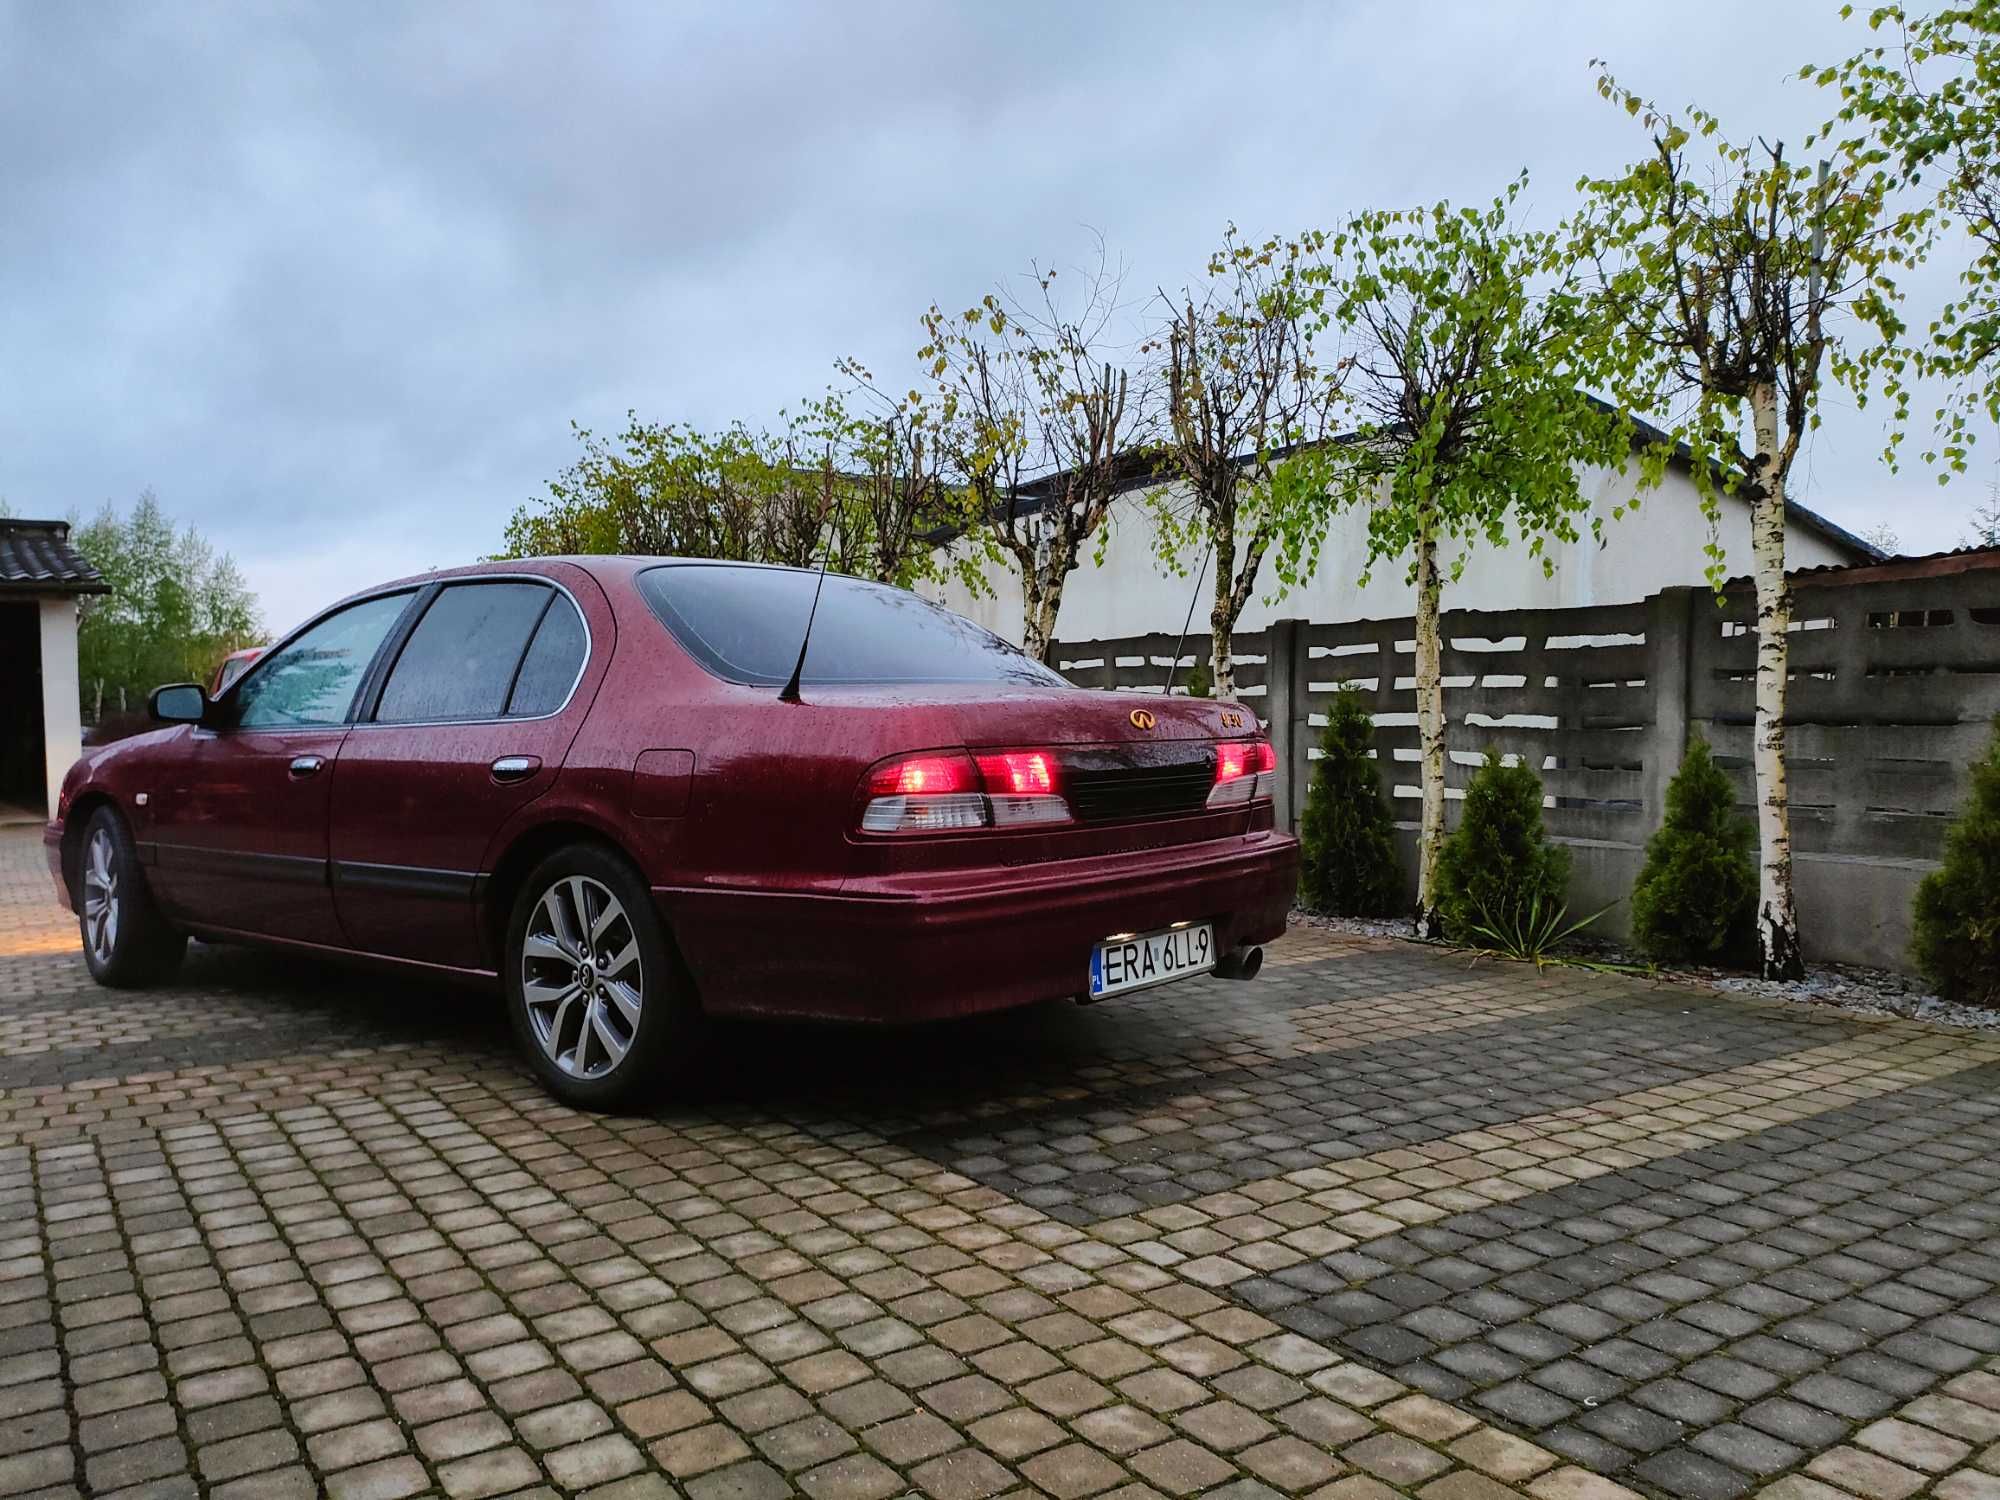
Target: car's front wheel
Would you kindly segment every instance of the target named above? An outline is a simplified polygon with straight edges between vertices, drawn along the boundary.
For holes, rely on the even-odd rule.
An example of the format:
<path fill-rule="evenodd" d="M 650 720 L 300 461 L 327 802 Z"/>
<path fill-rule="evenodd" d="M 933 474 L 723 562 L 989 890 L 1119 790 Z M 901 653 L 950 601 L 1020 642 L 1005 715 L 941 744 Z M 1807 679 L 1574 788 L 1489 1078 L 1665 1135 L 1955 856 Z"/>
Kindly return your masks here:
<path fill-rule="evenodd" d="M 154 904 L 128 828 L 118 811 L 107 806 L 98 808 L 85 827 L 80 848 L 76 887 L 76 903 L 87 968 L 97 982 L 114 987 L 139 987 L 169 978 L 185 955 L 187 937 L 166 921 Z"/>
<path fill-rule="evenodd" d="M 510 1016 L 519 1044 L 548 1089 L 565 1102 L 591 1109 L 612 1109 L 635 1104 L 691 1067 L 702 1039 L 700 1010 L 653 905 L 650 891 L 623 859 L 595 845 L 579 844 L 555 852 L 535 868 L 519 891 L 509 927 L 505 963 Z"/>

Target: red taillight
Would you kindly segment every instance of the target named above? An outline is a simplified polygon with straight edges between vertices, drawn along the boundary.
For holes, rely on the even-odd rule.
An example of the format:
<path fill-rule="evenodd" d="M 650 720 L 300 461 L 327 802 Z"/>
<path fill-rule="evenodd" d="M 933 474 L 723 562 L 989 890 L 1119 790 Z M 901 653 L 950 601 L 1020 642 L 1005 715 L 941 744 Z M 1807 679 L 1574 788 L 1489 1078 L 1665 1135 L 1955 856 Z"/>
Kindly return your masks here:
<path fill-rule="evenodd" d="M 1218 743 L 1215 782 L 1207 800 L 1211 808 L 1241 805 L 1274 795 L 1277 760 L 1273 746 L 1267 741 L 1225 741 Z"/>
<path fill-rule="evenodd" d="M 976 758 L 987 792 L 1020 795 L 1052 794 L 1056 790 L 1053 758 L 1045 751 L 981 754 Z"/>
<path fill-rule="evenodd" d="M 887 761 L 870 770 L 864 788 L 865 802 L 858 825 L 862 832 L 895 834 L 948 832 L 1068 823 L 1072 816 L 1059 790 L 1058 758 L 1050 751 L 981 752 L 976 758 L 963 752 L 932 753 Z"/>
<path fill-rule="evenodd" d="M 969 792 L 977 789 L 975 769 L 969 757 L 960 754 L 919 756 L 885 763 L 870 772 L 868 791 L 870 797 L 933 795 Z"/>

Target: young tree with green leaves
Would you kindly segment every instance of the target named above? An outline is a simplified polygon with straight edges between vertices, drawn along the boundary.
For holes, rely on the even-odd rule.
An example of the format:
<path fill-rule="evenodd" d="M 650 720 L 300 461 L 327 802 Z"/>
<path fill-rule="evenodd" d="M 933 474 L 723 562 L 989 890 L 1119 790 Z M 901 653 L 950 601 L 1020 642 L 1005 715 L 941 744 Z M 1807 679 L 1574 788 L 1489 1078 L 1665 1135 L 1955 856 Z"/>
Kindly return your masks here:
<path fill-rule="evenodd" d="M 1299 482 L 1334 510 L 1361 506 L 1368 514 L 1368 566 L 1406 557 L 1415 593 L 1416 688 L 1422 795 L 1417 921 L 1421 932 L 1437 935 L 1438 863 L 1446 826 L 1441 617 L 1445 579 L 1458 577 L 1471 547 L 1520 539 L 1551 569 L 1546 542 L 1575 540 L 1590 504 L 1579 477 L 1582 465 L 1623 468 L 1630 454 L 1629 425 L 1578 389 L 1577 343 L 1585 330 L 1581 289 L 1561 235 L 1516 226 L 1513 207 L 1527 182 L 1523 175 L 1485 209 L 1433 207 L 1364 213 L 1331 239 L 1326 259 L 1313 272 L 1322 316 L 1347 331 L 1346 397 L 1361 419 L 1350 440 L 1298 453 L 1289 463 Z"/>
<path fill-rule="evenodd" d="M 937 533 L 963 528 L 967 521 L 965 491 L 946 482 L 932 410 L 918 394 L 890 401 L 857 384 L 851 391 L 832 390 L 786 414 L 780 434 L 738 423 L 712 434 L 685 425 L 647 423 L 630 414 L 625 432 L 611 443 L 578 426 L 583 452 L 548 488 L 548 495 L 518 509 L 506 530 L 504 556 L 583 553 L 692 556 L 817 567 L 823 556 L 838 570 L 908 588 L 954 567 L 976 587 L 979 572 L 963 558 L 945 560 L 933 543 Z M 850 360 L 837 367 L 859 383 L 867 372 Z"/>
<path fill-rule="evenodd" d="M 1315 317 L 1301 277 L 1326 238 L 1316 233 L 1293 240 L 1242 241 L 1232 225 L 1209 262 L 1205 283 L 1171 298 L 1162 292 L 1166 326 L 1145 347 L 1162 356 L 1154 372 L 1165 413 L 1160 466 L 1177 481 L 1148 492 L 1158 559 L 1181 577 L 1214 561 L 1210 625 L 1212 693 L 1223 698 L 1235 696 L 1231 636 L 1268 556 L 1275 565 L 1280 594 L 1313 572 L 1331 515 L 1309 490 L 1279 470 L 1289 450 L 1331 438 L 1339 402 L 1341 367 L 1323 363 L 1314 345 L 1322 323 Z"/>
<path fill-rule="evenodd" d="M 1938 410 L 1934 450 L 1925 457 L 1948 465 L 1940 480 L 1965 469 L 1977 414 L 2000 423 L 2000 2 L 1974 0 L 1914 16 L 1901 4 L 1879 5 L 1867 13 L 1866 26 L 1884 39 L 1836 66 L 1806 66 L 1801 76 L 1838 91 L 1840 111 L 1820 134 L 1828 139 L 1858 129 L 1840 144 L 1852 171 L 1885 170 L 1894 186 L 1920 194 L 1928 206 L 1909 220 L 1911 258 L 1964 254 L 1956 294 L 1929 324 L 1927 341 L 1902 352 L 1918 373 L 1945 383 L 1946 399 Z"/>
<path fill-rule="evenodd" d="M 1791 598 L 1785 574 L 1786 486 L 1802 441 L 1818 424 L 1819 401 L 1829 374 L 1865 399 L 1874 373 L 1902 405 L 1894 366 L 1869 357 L 1861 333 L 1892 340 L 1899 330 L 1892 273 L 1908 244 L 1909 220 L 1888 210 L 1888 176 L 1860 153 L 1814 169 L 1788 160 L 1781 145 L 1739 143 L 1722 134 L 1715 116 L 1691 107 L 1684 123 L 1623 88 L 1607 72 L 1598 91 L 1636 119 L 1651 138 L 1651 153 L 1620 175 L 1581 183 L 1587 201 L 1574 227 L 1580 243 L 1600 268 L 1592 356 L 1595 382 L 1683 447 L 1712 525 L 1723 493 L 1735 493 L 1750 504 L 1757 633 L 1754 754 L 1760 850 L 1759 947 L 1765 977 L 1796 978 L 1804 971 L 1795 903 L 1785 753 L 1785 714 Z M 1722 582 L 1721 549 L 1711 541 L 1711 582 Z M 1710 156 L 1706 171 L 1689 159 L 1691 146 Z"/>
<path fill-rule="evenodd" d="M 859 360 L 843 359 L 837 367 L 854 385 L 849 397 L 831 393 L 818 407 L 842 476 L 833 510 L 835 543 L 848 572 L 904 587 L 954 576 L 975 594 L 990 592 L 983 578 L 991 547 L 976 545 L 951 551 L 938 545 L 940 537 L 971 534 L 983 541 L 980 512 L 968 487 L 956 482 L 945 466 L 948 447 L 937 404 L 915 389 L 896 396 L 883 391 Z"/>
<path fill-rule="evenodd" d="M 919 353 L 937 387 L 938 426 L 952 483 L 963 488 L 975 521 L 962 545 L 1008 557 L 1019 575 L 1023 599 L 1022 648 L 1033 657 L 1047 659 L 1066 583 L 1091 546 L 1101 558 L 1104 528 L 1126 475 L 1126 450 L 1144 446 L 1150 421 L 1146 396 L 1110 358 L 1119 283 L 1100 260 L 1098 268 L 1068 302 L 1058 296 L 1056 271 L 1031 267 L 1029 292 L 993 291 L 962 313 L 948 314 L 935 304 L 922 317 L 927 340 Z"/>
<path fill-rule="evenodd" d="M 163 682 L 208 680 L 223 655 L 261 640 L 264 631 L 255 600 L 229 553 L 218 554 L 192 525 L 178 530 L 150 490 L 143 492 L 128 515 L 121 516 L 108 502 L 93 519 L 73 528 L 73 545 L 103 576 L 112 592 L 81 597 L 78 631 L 79 678 L 86 715 L 95 722 L 106 703 L 130 707 Z"/>
<path fill-rule="evenodd" d="M 743 560 L 757 556 L 763 495 L 770 468 L 767 439 L 740 424 L 711 435 L 682 424 L 645 422 L 629 412 L 625 430 L 613 441 L 571 424 L 584 452 L 547 487 L 547 495 L 519 508 L 507 526 L 502 557 L 591 552 L 690 556 Z"/>

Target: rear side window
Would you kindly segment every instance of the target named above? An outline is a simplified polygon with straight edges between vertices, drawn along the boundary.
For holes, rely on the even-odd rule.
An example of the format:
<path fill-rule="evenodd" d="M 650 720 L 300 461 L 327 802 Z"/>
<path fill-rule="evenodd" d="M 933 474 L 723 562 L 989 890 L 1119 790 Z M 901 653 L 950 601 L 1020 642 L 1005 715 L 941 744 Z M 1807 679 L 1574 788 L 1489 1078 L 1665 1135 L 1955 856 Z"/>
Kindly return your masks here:
<path fill-rule="evenodd" d="M 805 683 L 1004 682 L 1062 686 L 1065 680 L 1012 645 L 967 620 L 906 591 L 841 576 L 827 576 L 813 624 L 803 678 Z M 810 612 L 817 575 L 811 572 L 718 564 L 670 564 L 646 570 L 637 579 L 642 596 L 680 644 L 709 672 L 732 682 L 779 687 L 790 678 Z"/>
<path fill-rule="evenodd" d="M 480 720 L 501 717 L 525 651 L 556 591 L 544 585 L 521 582 L 450 584 L 433 599 L 403 647 L 384 686 L 375 716 L 377 722 L 406 722 Z"/>
<path fill-rule="evenodd" d="M 538 717 L 556 712 L 567 700 L 584 666 L 587 644 L 584 624 L 571 600 L 555 592 L 524 657 L 505 712 L 508 717 Z"/>

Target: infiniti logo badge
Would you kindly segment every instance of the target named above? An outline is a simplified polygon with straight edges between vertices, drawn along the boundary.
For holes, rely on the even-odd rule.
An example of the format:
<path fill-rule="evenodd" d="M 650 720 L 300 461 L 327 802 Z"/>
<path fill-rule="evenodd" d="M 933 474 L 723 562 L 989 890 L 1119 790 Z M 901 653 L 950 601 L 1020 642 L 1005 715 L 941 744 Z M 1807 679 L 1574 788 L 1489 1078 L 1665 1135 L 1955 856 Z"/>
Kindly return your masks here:
<path fill-rule="evenodd" d="M 1157 721 L 1154 712 L 1141 708 L 1130 711 L 1129 719 L 1133 726 L 1143 731 L 1151 731 L 1155 726 Z"/>

